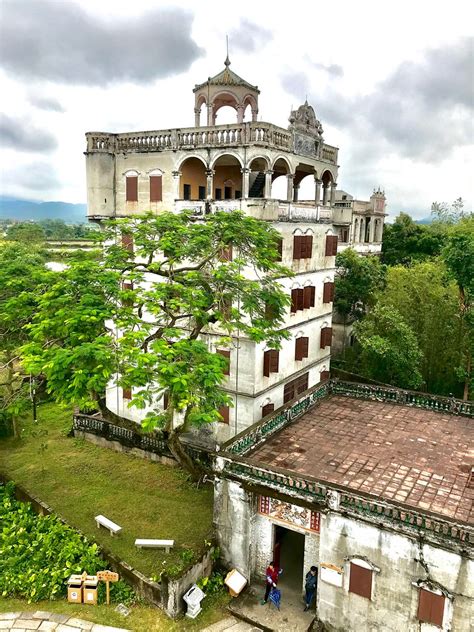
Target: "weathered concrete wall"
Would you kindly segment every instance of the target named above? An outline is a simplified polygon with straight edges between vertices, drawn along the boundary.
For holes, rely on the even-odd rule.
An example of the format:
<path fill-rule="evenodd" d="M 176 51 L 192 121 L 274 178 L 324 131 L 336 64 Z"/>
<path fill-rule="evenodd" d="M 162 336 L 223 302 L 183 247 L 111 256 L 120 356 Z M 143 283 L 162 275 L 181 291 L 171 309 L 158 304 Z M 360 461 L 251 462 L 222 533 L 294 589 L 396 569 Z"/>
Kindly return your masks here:
<path fill-rule="evenodd" d="M 212 556 L 213 549 L 210 549 L 200 561 L 195 564 L 183 575 L 177 579 L 168 579 L 163 587 L 163 607 L 169 616 L 174 617 L 183 612 L 187 608 L 182 596 L 201 578 L 211 575 L 213 565 Z"/>
<path fill-rule="evenodd" d="M 443 588 L 447 594 L 442 631 L 467 632 L 474 629 L 474 561 L 458 554 L 382 528 L 332 512 L 321 515 L 320 534 L 313 534 L 296 527 L 283 526 L 305 534 L 304 567 L 305 571 L 312 565 L 331 564 L 343 569 L 343 583 L 341 588 L 321 580 L 320 569 L 317 598 L 318 616 L 328 630 L 340 632 L 360 632 L 364 630 L 384 632 L 435 632 L 441 628 L 417 621 L 420 582 L 428 579 Z M 218 480 L 215 484 L 215 523 L 223 556 L 228 564 L 237 568 L 248 578 L 261 578 L 273 553 L 273 525 L 279 523 L 266 516 L 257 513 L 255 500 L 233 482 Z M 349 592 L 350 565 L 353 558 L 359 559 L 373 567 L 372 600 Z"/>

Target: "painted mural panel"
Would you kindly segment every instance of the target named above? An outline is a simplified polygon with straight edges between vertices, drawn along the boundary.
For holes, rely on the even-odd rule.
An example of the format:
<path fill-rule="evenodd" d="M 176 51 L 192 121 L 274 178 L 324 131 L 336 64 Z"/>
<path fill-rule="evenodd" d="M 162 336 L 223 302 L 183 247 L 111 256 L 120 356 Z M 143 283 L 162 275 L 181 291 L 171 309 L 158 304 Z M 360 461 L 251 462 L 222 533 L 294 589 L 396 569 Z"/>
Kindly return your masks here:
<path fill-rule="evenodd" d="M 259 496 L 259 502 L 258 509 L 259 513 L 266 515 L 274 520 L 287 525 L 301 528 L 313 532 L 320 532 L 320 513 L 309 509 L 292 504 L 273 498 L 265 496 Z"/>

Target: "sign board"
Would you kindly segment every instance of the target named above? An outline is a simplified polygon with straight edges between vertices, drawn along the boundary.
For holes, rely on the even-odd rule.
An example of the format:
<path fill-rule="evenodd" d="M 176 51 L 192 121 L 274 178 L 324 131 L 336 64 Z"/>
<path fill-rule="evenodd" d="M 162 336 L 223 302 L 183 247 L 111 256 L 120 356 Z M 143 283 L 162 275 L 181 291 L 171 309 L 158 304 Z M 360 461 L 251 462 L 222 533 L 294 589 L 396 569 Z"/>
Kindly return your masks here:
<path fill-rule="evenodd" d="M 264 496 L 260 496 L 258 508 L 259 513 L 266 515 L 275 520 L 286 524 L 291 525 L 313 532 L 320 533 L 320 513 L 310 509 L 287 503 L 271 497 Z"/>
<path fill-rule="evenodd" d="M 108 570 L 103 570 L 105 571 L 99 571 L 97 572 L 97 576 L 98 580 L 115 582 L 119 580 L 119 574 Z"/>
<path fill-rule="evenodd" d="M 343 568 L 332 564 L 320 563 L 320 579 L 325 582 L 338 587 L 342 587 L 343 583 Z"/>

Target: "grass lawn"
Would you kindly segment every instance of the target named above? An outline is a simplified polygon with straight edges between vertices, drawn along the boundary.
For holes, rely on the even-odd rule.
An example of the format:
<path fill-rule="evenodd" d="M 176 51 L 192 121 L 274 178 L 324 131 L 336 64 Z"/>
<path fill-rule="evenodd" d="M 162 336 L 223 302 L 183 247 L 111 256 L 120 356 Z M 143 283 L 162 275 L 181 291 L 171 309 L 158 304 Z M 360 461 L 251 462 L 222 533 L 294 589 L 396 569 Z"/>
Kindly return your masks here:
<path fill-rule="evenodd" d="M 76 617 L 100 624 L 126 628 L 138 632 L 177 632 L 183 630 L 200 630 L 226 616 L 224 610 L 230 598 L 226 595 L 206 597 L 202 603 L 203 611 L 194 621 L 183 616 L 175 620 L 171 620 L 160 610 L 150 606 L 138 605 L 131 607 L 131 614 L 126 618 L 115 612 L 113 606 L 100 605 L 96 606 L 69 604 L 66 600 L 58 601 L 43 601 L 29 605 L 26 601 L 18 599 L 0 598 L 0 612 L 14 612 L 25 611 L 33 613 L 38 610 L 64 614 L 72 617 Z"/>
<path fill-rule="evenodd" d="M 212 490 L 208 487 L 197 489 L 186 480 L 186 476 L 180 470 L 95 446 L 84 440 L 66 437 L 72 425 L 71 411 L 65 411 L 54 404 L 44 404 L 38 408 L 38 424 L 32 424 L 31 414 L 19 424 L 21 438 L 0 440 L 0 469 L 12 479 L 48 504 L 70 524 L 147 576 L 158 575 L 163 568 L 183 564 L 182 554 L 185 549 L 190 549 L 198 555 L 205 550 L 205 542 L 212 535 Z M 168 554 L 161 550 L 136 549 L 133 541 L 137 538 L 175 539 L 175 548 Z M 108 530 L 96 527 L 94 515 L 102 514 L 123 527 L 120 536 L 111 537 Z"/>

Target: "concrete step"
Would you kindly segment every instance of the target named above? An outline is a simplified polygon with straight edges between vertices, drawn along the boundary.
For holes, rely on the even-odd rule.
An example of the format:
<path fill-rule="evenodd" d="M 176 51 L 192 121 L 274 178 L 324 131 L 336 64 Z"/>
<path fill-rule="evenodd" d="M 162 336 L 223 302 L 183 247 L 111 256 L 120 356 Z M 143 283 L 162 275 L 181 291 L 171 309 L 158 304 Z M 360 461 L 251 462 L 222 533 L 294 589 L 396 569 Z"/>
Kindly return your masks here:
<path fill-rule="evenodd" d="M 261 632 L 261 629 L 257 627 L 242 621 L 234 617 L 227 617 L 221 620 L 210 626 L 205 628 L 202 632 Z"/>

